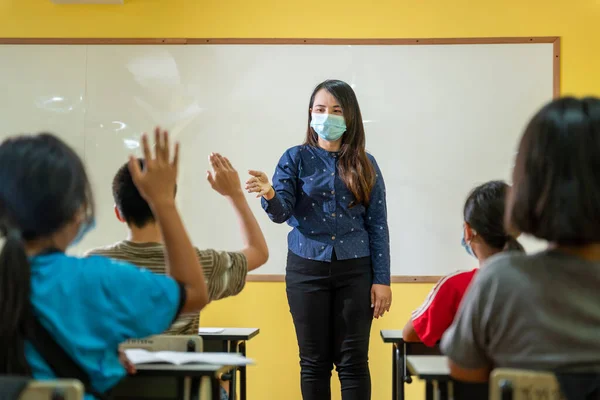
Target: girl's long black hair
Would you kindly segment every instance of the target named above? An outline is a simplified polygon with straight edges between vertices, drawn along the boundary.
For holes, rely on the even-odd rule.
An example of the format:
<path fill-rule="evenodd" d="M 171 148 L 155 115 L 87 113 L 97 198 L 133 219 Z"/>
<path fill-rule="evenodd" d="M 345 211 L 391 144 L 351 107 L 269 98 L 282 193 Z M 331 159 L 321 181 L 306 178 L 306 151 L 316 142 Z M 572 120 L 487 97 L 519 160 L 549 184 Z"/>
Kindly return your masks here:
<path fill-rule="evenodd" d="M 9 138 L 0 145 L 0 233 L 5 240 L 0 255 L 0 349 L 0 374 L 31 375 L 31 370 L 25 358 L 24 347 L 34 313 L 31 303 L 31 270 L 25 243 L 38 239 L 48 238 L 74 219 L 82 211 L 88 219 L 93 219 L 94 209 L 91 187 L 81 159 L 67 144 L 51 134 L 43 133 L 35 135 L 26 135 Z"/>

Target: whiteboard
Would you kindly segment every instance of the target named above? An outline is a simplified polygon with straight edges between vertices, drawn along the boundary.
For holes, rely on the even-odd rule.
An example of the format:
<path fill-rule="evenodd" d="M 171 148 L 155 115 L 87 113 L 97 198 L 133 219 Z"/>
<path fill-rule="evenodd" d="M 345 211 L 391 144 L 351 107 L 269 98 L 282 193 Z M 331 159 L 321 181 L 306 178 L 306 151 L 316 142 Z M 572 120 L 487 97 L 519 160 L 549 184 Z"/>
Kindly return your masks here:
<path fill-rule="evenodd" d="M 181 168 L 177 201 L 192 240 L 199 248 L 238 249 L 242 244 L 236 218 L 228 202 L 210 189 L 205 180 L 208 153 L 215 151 L 229 157 L 245 181 L 247 169 L 260 169 L 271 175 L 282 152 L 304 140 L 309 95 L 316 84 L 327 78 L 344 79 L 355 89 L 361 106 L 367 137 L 367 149 L 376 157 L 386 180 L 392 255 L 392 276 L 436 276 L 476 266 L 461 247 L 463 203 L 469 191 L 476 185 L 492 179 L 509 179 L 517 144 L 528 118 L 553 96 L 553 44 L 547 43 L 527 44 L 480 44 L 415 46 L 397 45 L 129 45 L 0 45 L 0 110 L 0 135 L 49 130 L 62 137 L 84 157 L 92 181 L 97 207 L 97 228 L 73 251 L 77 253 L 126 238 L 126 227 L 114 218 L 111 182 L 115 172 L 131 152 L 139 155 L 139 135 L 158 124 L 170 130 L 182 147 Z M 247 196 L 266 235 L 271 254 L 269 262 L 254 273 L 261 275 L 285 274 L 288 226 L 271 223 L 255 198 Z M 526 239 L 528 250 L 539 248 L 542 244 Z"/>

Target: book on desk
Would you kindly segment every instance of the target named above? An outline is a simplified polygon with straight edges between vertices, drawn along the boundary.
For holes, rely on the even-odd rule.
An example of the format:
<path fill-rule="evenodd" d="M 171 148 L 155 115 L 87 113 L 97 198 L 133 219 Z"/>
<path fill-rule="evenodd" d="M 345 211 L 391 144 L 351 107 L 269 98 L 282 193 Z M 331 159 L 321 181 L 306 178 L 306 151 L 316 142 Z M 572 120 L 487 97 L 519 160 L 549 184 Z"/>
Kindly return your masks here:
<path fill-rule="evenodd" d="M 243 366 L 253 364 L 253 360 L 238 354 L 232 353 L 205 353 L 183 352 L 163 351 L 153 352 L 142 349 L 126 349 L 125 353 L 128 359 L 135 365 L 158 363 L 166 363 L 175 365 L 192 364 L 212 364 L 234 366 Z"/>

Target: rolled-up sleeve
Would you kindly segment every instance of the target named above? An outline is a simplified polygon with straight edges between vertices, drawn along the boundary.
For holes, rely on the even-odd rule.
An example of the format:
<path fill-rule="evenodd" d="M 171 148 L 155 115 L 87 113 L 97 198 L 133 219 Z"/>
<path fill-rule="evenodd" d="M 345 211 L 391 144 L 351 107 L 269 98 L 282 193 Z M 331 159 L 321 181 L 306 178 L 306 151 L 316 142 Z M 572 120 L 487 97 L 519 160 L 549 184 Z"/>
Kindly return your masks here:
<path fill-rule="evenodd" d="M 376 170 L 376 182 L 372 190 L 369 205 L 366 211 L 366 229 L 369 235 L 369 242 L 374 276 L 373 283 L 376 284 L 390 285 L 390 251 L 389 230 L 387 217 L 386 191 L 383 176 L 374 158 L 370 155 L 369 157 Z"/>
<path fill-rule="evenodd" d="M 272 221 L 278 223 L 286 222 L 291 216 L 296 202 L 296 191 L 298 175 L 297 166 L 297 156 L 291 148 L 283 154 L 277 166 L 273 179 L 273 188 L 275 192 L 275 196 L 270 200 L 261 199 L 262 206 Z"/>
<path fill-rule="evenodd" d="M 237 252 L 230 252 L 211 250 L 197 250 L 207 281 L 209 296 L 210 301 L 221 299 L 239 294 L 244 288 L 248 271 L 248 267 L 247 260 L 244 254 Z"/>

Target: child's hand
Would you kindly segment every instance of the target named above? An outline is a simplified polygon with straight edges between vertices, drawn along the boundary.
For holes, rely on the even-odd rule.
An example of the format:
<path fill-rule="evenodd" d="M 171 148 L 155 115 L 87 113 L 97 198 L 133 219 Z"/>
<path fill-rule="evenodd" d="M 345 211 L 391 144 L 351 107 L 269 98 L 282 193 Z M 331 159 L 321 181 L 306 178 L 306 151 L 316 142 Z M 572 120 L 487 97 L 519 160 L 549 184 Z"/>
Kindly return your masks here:
<path fill-rule="evenodd" d="M 122 365 L 126 370 L 129 375 L 135 374 L 137 372 L 134 364 L 130 361 L 122 350 L 118 350 L 119 355 L 119 359 Z"/>
<path fill-rule="evenodd" d="M 171 161 L 170 152 L 169 136 L 167 131 L 162 131 L 158 126 L 155 130 L 155 153 L 153 157 L 148 140 L 146 133 L 142 137 L 142 145 L 145 164 L 143 170 L 141 169 L 137 159 L 130 155 L 129 168 L 133 181 L 143 198 L 153 207 L 159 206 L 163 204 L 174 204 L 175 191 L 178 169 L 178 158 L 179 146 L 177 142 L 175 145 L 173 158 Z"/>

